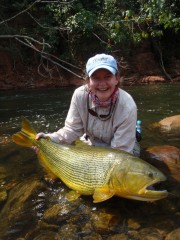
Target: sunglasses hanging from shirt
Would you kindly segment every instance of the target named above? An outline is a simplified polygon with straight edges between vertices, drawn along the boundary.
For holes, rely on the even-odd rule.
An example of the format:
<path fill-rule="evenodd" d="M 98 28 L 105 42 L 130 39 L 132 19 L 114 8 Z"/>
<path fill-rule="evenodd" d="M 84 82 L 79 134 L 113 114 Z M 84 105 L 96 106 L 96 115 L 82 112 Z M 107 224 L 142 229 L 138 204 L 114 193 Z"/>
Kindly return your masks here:
<path fill-rule="evenodd" d="M 108 120 L 112 115 L 113 112 L 116 104 L 117 98 L 116 101 L 113 103 L 111 100 L 110 106 L 109 113 L 105 115 L 104 114 L 100 114 L 100 115 L 96 112 L 96 108 L 95 107 L 95 111 L 91 109 L 90 110 L 89 101 L 89 94 L 91 93 L 88 93 L 87 100 L 87 108 L 89 113 L 93 116 L 97 117 L 99 120 L 104 121 Z"/>

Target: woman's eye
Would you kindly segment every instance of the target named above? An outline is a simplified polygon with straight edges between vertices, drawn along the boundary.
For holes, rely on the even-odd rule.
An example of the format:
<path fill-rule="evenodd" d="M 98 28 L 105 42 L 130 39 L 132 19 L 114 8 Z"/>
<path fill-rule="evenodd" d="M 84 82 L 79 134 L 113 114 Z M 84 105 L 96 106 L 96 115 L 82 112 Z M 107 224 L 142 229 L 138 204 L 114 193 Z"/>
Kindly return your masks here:
<path fill-rule="evenodd" d="M 109 75 L 104 78 L 107 79 L 107 80 L 111 78 L 111 75 Z"/>

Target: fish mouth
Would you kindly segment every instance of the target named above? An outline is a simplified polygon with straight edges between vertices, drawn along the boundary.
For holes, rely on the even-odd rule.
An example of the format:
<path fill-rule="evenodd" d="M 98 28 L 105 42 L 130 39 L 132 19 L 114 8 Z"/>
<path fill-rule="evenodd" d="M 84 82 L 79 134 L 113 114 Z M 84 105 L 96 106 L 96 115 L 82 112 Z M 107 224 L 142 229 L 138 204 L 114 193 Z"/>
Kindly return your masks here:
<path fill-rule="evenodd" d="M 161 182 L 165 180 L 155 180 L 148 184 L 147 184 L 140 189 L 139 191 L 132 193 L 130 193 L 124 197 L 131 199 L 141 201 L 151 202 L 159 200 L 167 197 L 169 193 L 168 192 L 167 190 L 162 189 Z M 119 195 L 122 196 L 124 195 Z"/>
<path fill-rule="evenodd" d="M 162 181 L 154 181 L 152 182 L 150 183 L 152 184 L 148 184 L 141 189 L 139 193 L 145 195 L 150 201 L 157 200 L 164 198 L 168 196 L 168 191 L 164 189 L 162 189 L 163 185 L 162 187 Z"/>

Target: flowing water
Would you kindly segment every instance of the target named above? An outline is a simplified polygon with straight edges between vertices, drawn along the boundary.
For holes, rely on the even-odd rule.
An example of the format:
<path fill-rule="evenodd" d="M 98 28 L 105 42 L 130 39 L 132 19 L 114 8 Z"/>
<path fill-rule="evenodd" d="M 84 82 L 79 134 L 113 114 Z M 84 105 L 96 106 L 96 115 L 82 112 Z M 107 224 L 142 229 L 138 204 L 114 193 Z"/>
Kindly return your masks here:
<path fill-rule="evenodd" d="M 74 88 L 64 88 L 60 89 L 17 91 L 6 91 L 0 92 L 0 200 L 0 239 L 29 239 L 116 239 L 113 235 L 118 237 L 117 239 L 146 239 L 144 236 L 151 236 L 152 232 L 155 239 L 163 239 L 170 232 L 177 228 L 178 224 L 179 210 L 180 205 L 177 198 L 159 201 L 153 204 L 116 198 L 111 199 L 104 203 L 98 204 L 93 204 L 91 198 L 82 197 L 72 203 L 68 203 L 65 196 L 69 190 L 59 181 L 47 180 L 34 152 L 29 149 L 19 147 L 14 144 L 11 139 L 12 134 L 20 130 L 21 120 L 21 116 L 27 117 L 38 132 L 51 132 L 57 130 L 62 127 L 67 113 Z M 152 128 L 152 123 L 157 122 L 166 117 L 180 114 L 180 84 L 169 84 L 167 85 L 150 85 L 122 88 L 133 96 L 138 108 L 138 119 L 142 119 L 142 125 L 143 139 L 141 142 L 141 148 L 158 145 L 170 145 L 179 147 L 179 136 L 167 136 L 160 133 Z M 19 193 L 20 189 L 25 192 L 27 188 L 32 189 L 32 194 L 27 191 L 25 198 L 20 200 L 23 194 Z M 57 207 L 57 212 L 51 210 Z M 25 190 L 22 186 L 26 186 Z"/>

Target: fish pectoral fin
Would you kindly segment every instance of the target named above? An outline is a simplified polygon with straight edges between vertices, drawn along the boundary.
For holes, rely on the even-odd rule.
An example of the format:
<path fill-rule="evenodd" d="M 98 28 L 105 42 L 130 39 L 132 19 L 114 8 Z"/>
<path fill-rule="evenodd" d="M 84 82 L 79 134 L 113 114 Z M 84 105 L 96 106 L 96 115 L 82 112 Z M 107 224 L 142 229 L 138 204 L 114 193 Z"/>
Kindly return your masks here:
<path fill-rule="evenodd" d="M 100 188 L 96 188 L 94 192 L 93 197 L 94 201 L 92 202 L 96 203 L 104 201 L 110 198 L 115 195 L 115 194 L 114 190 L 113 190 L 108 187 L 104 187 Z"/>
<path fill-rule="evenodd" d="M 76 200 L 77 199 L 82 195 L 76 191 L 72 190 L 66 194 L 66 196 L 67 200 L 71 202 L 72 201 Z"/>

